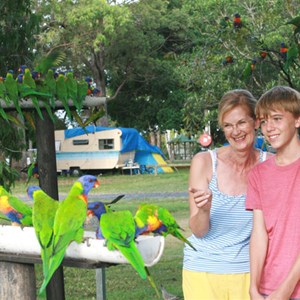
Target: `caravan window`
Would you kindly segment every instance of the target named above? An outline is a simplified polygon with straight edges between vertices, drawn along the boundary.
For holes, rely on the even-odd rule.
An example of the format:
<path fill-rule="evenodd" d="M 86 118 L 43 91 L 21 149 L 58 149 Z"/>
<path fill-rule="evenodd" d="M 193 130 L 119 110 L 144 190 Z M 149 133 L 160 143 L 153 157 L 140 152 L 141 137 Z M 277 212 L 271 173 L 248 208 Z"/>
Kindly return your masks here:
<path fill-rule="evenodd" d="M 83 139 L 81 140 L 73 140 L 73 145 L 88 145 L 89 144 L 89 140 L 87 139 Z"/>
<path fill-rule="evenodd" d="M 100 139 L 98 140 L 99 150 L 115 149 L 114 148 L 114 139 Z"/>

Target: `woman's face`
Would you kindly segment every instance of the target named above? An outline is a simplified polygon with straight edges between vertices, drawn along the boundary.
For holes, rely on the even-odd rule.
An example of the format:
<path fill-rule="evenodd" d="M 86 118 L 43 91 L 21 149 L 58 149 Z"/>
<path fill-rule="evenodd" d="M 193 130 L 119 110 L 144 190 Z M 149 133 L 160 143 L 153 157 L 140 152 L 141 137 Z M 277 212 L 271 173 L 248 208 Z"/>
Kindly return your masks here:
<path fill-rule="evenodd" d="M 236 107 L 224 114 L 222 122 L 222 127 L 226 138 L 230 145 L 234 148 L 238 150 L 243 150 L 253 146 L 255 137 L 255 125 L 256 123 L 254 119 L 250 117 L 248 111 L 244 107 L 238 106 L 240 107 Z"/>

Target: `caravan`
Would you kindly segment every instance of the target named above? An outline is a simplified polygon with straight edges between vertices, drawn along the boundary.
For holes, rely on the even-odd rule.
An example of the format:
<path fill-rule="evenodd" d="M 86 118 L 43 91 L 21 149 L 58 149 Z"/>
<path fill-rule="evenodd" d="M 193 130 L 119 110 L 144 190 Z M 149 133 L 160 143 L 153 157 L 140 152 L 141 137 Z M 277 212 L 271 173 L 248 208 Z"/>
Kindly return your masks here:
<path fill-rule="evenodd" d="M 141 165 L 154 164 L 166 164 L 161 151 L 158 147 L 153 146 L 146 142 L 136 129 L 130 128 L 113 128 L 88 126 L 84 128 L 77 128 L 65 130 L 59 130 L 55 131 L 55 141 L 56 155 L 57 171 L 61 173 L 68 173 L 77 175 L 84 171 L 109 170 L 122 168 L 129 164 Z M 174 171 L 170 168 L 161 168 L 161 172 Z M 142 161 L 139 157 L 143 157 Z"/>

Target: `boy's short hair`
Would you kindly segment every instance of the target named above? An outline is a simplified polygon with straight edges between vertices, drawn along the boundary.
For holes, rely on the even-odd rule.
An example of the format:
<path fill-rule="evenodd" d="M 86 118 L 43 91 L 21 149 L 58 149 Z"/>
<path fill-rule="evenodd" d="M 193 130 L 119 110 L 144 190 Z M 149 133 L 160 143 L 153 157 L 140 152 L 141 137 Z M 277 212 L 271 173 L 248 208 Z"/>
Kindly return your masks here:
<path fill-rule="evenodd" d="M 297 119 L 300 115 L 300 93 L 296 90 L 290 87 L 286 86 L 275 86 L 263 94 L 259 99 L 257 103 L 255 111 L 257 118 L 261 117 L 265 117 L 269 115 L 271 111 L 279 110 L 283 110 L 291 113 Z"/>
<path fill-rule="evenodd" d="M 233 109 L 233 108 L 238 107 L 243 107 L 251 118 L 255 119 L 255 108 L 257 101 L 254 97 L 249 91 L 242 89 L 237 89 L 229 91 L 228 92 L 224 94 L 220 101 L 218 108 L 218 121 L 220 126 L 222 127 L 223 118 L 225 114 Z"/>

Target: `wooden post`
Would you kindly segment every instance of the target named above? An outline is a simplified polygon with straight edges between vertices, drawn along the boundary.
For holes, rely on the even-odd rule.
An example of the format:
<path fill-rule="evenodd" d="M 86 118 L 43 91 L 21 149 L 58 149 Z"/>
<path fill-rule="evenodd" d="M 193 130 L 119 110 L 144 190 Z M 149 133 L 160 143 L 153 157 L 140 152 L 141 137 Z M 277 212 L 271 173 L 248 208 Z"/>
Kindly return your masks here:
<path fill-rule="evenodd" d="M 36 300 L 36 284 L 35 279 L 34 264 L 24 264 L 8 262 L 1 261 L 0 264 L 0 299 L 13 299 Z"/>
<path fill-rule="evenodd" d="M 42 112 L 43 113 L 44 121 L 37 116 L 36 117 L 36 131 L 37 153 L 37 161 L 38 165 L 39 179 L 40 187 L 49 195 L 54 199 L 58 199 L 58 191 L 57 174 L 56 163 L 55 148 L 54 125 L 50 117 L 44 109 Z M 46 289 L 47 295 L 48 300 L 65 300 L 64 283 L 63 268 L 61 265 L 54 274 Z"/>

